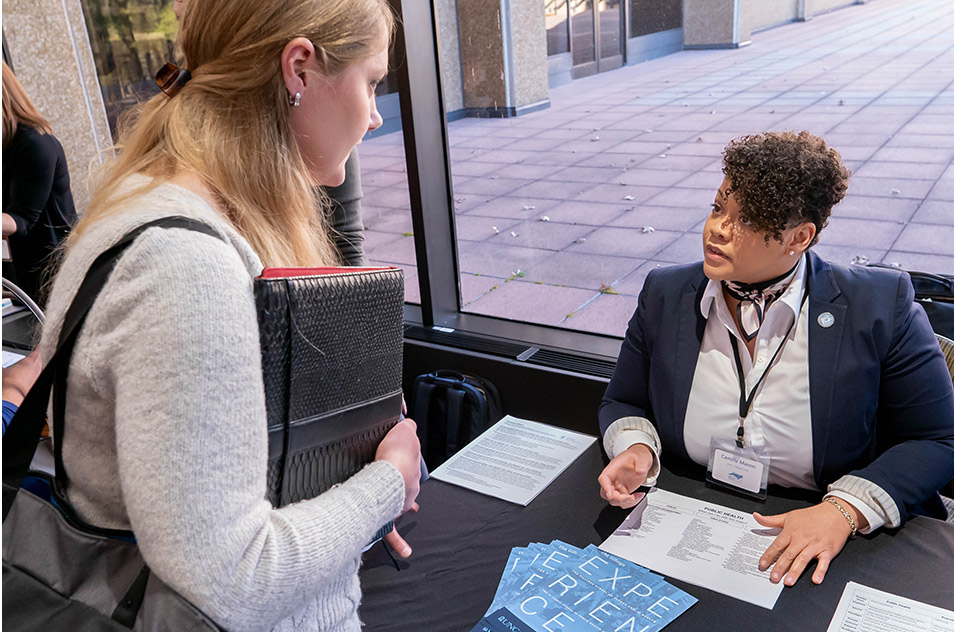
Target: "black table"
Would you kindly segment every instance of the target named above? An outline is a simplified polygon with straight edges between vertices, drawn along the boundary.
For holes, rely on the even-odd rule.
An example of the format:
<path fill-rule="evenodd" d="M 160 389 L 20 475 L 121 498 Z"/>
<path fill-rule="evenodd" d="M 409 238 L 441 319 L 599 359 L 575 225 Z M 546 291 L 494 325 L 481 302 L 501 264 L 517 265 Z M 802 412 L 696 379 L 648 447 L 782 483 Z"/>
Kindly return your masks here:
<path fill-rule="evenodd" d="M 528 506 L 522 507 L 432 479 L 423 484 L 419 499 L 420 513 L 403 517 L 398 526 L 415 551 L 397 570 L 379 543 L 368 552 L 360 575 L 364 597 L 360 612 L 367 630 L 423 632 L 468 631 L 479 621 L 490 604 L 512 547 L 560 539 L 580 547 L 603 542 L 624 519 L 629 511 L 608 506 L 599 496 L 596 478 L 606 463 L 596 442 Z M 953 524 L 916 516 L 895 532 L 883 531 L 851 540 L 832 563 L 822 586 L 811 583 L 812 563 L 794 587 L 785 587 L 772 611 L 670 578 L 670 582 L 699 599 L 697 603 L 667 627 L 668 632 L 697 630 L 720 631 L 764 630 L 804 632 L 826 630 L 848 580 L 952 610 L 954 593 Z M 820 502 L 818 493 L 770 487 L 772 496 L 763 503 L 704 485 L 702 469 L 664 469 L 658 483 L 661 489 L 749 512 L 778 513 Z"/>

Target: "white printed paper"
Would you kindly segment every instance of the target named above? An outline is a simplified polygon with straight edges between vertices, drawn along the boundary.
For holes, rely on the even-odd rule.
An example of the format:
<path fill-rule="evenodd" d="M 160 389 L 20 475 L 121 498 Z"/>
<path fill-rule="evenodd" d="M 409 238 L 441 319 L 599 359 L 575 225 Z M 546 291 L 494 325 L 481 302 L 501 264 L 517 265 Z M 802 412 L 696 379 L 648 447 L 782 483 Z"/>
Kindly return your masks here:
<path fill-rule="evenodd" d="M 758 560 L 779 533 L 779 529 L 768 529 L 758 524 L 750 514 L 675 494 L 655 488 L 649 492 L 616 531 L 601 545 L 601 549 L 666 575 L 772 610 L 784 585 L 770 583 L 769 571 L 758 571 Z"/>
<path fill-rule="evenodd" d="M 582 434 L 540 423 L 517 418 L 507 415 L 430 474 L 434 478 L 525 506 L 529 503 L 595 441 L 596 437 Z"/>
<path fill-rule="evenodd" d="M 6 368 L 14 364 L 25 357 L 24 355 L 3 349 L 2 352 L 2 367 Z"/>
<path fill-rule="evenodd" d="M 829 626 L 826 632 L 864 632 L 878 629 L 882 632 L 952 632 L 955 620 L 954 612 L 881 591 L 853 582 L 848 582 Z"/>

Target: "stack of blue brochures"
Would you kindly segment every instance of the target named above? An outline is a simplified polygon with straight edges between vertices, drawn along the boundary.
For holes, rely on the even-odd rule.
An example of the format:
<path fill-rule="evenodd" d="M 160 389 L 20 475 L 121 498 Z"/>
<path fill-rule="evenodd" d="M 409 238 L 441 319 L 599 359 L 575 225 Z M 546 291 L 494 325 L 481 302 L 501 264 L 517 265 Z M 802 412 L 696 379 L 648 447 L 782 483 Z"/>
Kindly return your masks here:
<path fill-rule="evenodd" d="M 592 544 L 583 549 L 557 540 L 549 544 L 533 543 L 526 547 L 513 547 L 491 606 L 484 617 L 471 632 L 593 632 L 597 629 L 612 632 L 654 632 L 661 629 L 695 603 L 697 599 L 668 583 L 661 577 L 640 566 L 604 552 Z"/>

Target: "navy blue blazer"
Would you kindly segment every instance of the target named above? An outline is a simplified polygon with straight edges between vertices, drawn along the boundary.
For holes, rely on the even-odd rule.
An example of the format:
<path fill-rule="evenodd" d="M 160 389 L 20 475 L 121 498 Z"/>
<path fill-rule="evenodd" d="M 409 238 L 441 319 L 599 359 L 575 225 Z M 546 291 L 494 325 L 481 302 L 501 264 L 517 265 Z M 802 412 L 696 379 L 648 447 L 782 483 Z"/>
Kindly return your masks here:
<path fill-rule="evenodd" d="M 952 478 L 954 460 L 953 437 L 953 386 L 945 362 L 924 311 L 915 303 L 909 275 L 901 271 L 831 264 L 809 252 L 807 275 L 809 287 L 809 375 L 814 477 L 819 490 L 848 473 L 875 482 L 893 498 L 903 519 L 914 511 L 945 518 L 945 511 L 936 491 Z M 698 307 L 707 282 L 701 262 L 654 270 L 647 277 L 599 413 L 602 436 L 613 422 L 628 415 L 649 418 L 659 433 L 665 458 L 690 460 L 683 442 L 684 418 L 706 322 Z M 826 329 L 817 323 L 820 313 L 832 313 L 835 323 Z"/>

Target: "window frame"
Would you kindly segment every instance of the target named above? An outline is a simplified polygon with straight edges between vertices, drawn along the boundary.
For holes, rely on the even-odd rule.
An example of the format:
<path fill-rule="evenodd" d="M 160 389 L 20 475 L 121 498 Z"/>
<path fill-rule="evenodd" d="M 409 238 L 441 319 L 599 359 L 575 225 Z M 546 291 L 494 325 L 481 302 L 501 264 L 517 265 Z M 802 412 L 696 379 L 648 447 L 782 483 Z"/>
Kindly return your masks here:
<path fill-rule="evenodd" d="M 441 81 L 441 62 L 438 43 L 437 9 L 434 1 L 392 0 L 400 18 L 395 40 L 395 52 L 404 57 L 398 69 L 399 89 L 409 192 L 421 304 L 405 304 L 405 321 L 430 328 L 438 327 L 521 342 L 532 346 L 555 349 L 615 361 L 622 341 L 621 337 L 564 329 L 559 327 L 462 312 L 457 241 L 454 220 L 454 208 L 447 120 Z"/>

